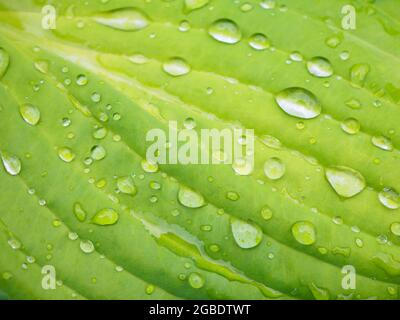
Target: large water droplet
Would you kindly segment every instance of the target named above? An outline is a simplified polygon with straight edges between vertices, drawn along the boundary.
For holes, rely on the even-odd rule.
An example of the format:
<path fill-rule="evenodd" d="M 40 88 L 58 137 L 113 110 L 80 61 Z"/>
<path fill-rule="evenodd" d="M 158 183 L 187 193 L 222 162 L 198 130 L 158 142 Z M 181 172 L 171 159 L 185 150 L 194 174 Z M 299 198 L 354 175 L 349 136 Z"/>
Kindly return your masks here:
<path fill-rule="evenodd" d="M 21 162 L 19 158 L 17 156 L 8 154 L 7 152 L 1 152 L 1 157 L 3 165 L 7 173 L 13 176 L 15 176 L 19 174 L 21 170 Z"/>
<path fill-rule="evenodd" d="M 201 8 L 208 4 L 211 1 L 209 0 L 186 0 L 184 1 L 185 5 L 185 9 L 188 11 L 190 11 Z"/>
<path fill-rule="evenodd" d="M 322 57 L 312 57 L 307 63 L 307 68 L 310 74 L 314 75 L 314 76 L 323 78 L 328 77 L 330 77 L 333 73 L 333 68 L 330 62 L 326 58 Z"/>
<path fill-rule="evenodd" d="M 100 24 L 119 30 L 126 31 L 135 31 L 140 30 L 145 28 L 149 25 L 150 21 L 146 14 L 135 8 L 123 8 L 99 14 L 93 17 L 93 20 Z"/>
<path fill-rule="evenodd" d="M 263 34 L 259 33 L 255 33 L 257 34 L 253 34 L 249 39 L 249 44 L 253 49 L 258 50 L 264 50 L 270 47 L 270 42 L 268 38 Z"/>
<path fill-rule="evenodd" d="M 33 126 L 37 124 L 39 122 L 40 118 L 40 110 L 35 106 L 31 104 L 27 103 L 26 104 L 22 104 L 19 109 L 21 115 L 25 122 Z"/>
<path fill-rule="evenodd" d="M 314 225 L 310 222 L 306 221 L 300 221 L 295 223 L 292 227 L 291 232 L 292 230 L 292 234 L 296 241 L 303 245 L 311 245 L 315 243 L 316 239 L 316 233 Z"/>
<path fill-rule="evenodd" d="M 229 44 L 234 44 L 240 41 L 241 37 L 241 33 L 238 27 L 235 22 L 232 21 L 227 19 L 222 19 L 215 21 L 210 27 L 208 31 L 211 37 L 212 37 L 218 41 Z"/>
<path fill-rule="evenodd" d="M 186 74 L 190 72 L 191 69 L 187 62 L 181 58 L 177 57 L 175 57 L 168 60 L 168 61 L 163 64 L 163 70 L 168 74 L 174 76 L 181 76 Z"/>
<path fill-rule="evenodd" d="M 264 164 L 264 172 L 267 177 L 272 180 L 276 180 L 281 178 L 284 175 L 285 171 L 285 165 L 279 158 L 273 157 L 268 159 L 267 159 L 265 163 Z"/>
<path fill-rule="evenodd" d="M 118 221 L 119 217 L 118 213 L 115 210 L 108 208 L 104 209 L 103 209 L 96 213 L 92 219 L 92 223 L 103 226 L 106 225 L 112 225 L 116 223 Z"/>
<path fill-rule="evenodd" d="M 347 198 L 351 197 L 361 192 L 366 186 L 366 182 L 363 176 L 357 171 L 351 168 L 343 166 L 334 166 L 326 169 L 325 173 L 326 177 L 330 184 L 336 192 L 339 195 Z"/>
<path fill-rule="evenodd" d="M 285 89 L 279 93 L 276 97 L 276 101 L 281 108 L 288 114 L 299 118 L 308 119 L 314 118 L 320 115 L 322 108 L 320 103 L 313 93 L 305 89 L 296 87 L 295 87 Z"/>
<path fill-rule="evenodd" d="M 386 207 L 390 209 L 398 209 L 400 206 L 400 196 L 397 192 L 397 191 L 391 188 L 384 188 L 378 195 L 379 201 Z"/>
<path fill-rule="evenodd" d="M 178 199 L 181 204 L 186 207 L 191 208 L 198 208 L 203 206 L 206 204 L 205 200 L 202 195 L 185 186 L 181 186 L 178 193 Z"/>
<path fill-rule="evenodd" d="M 379 148 L 386 151 L 392 151 L 393 149 L 393 145 L 390 139 L 386 137 L 382 136 L 373 136 L 371 140 L 373 144 L 374 145 Z"/>
<path fill-rule="evenodd" d="M 350 78 L 353 85 L 357 87 L 362 87 L 364 84 L 367 76 L 370 70 L 370 67 L 366 64 L 356 64 L 351 67 L 350 72 Z"/>
<path fill-rule="evenodd" d="M 8 68 L 10 59 L 9 56 L 9 54 L 2 48 L 0 48 L 0 79 L 4 76 Z"/>
<path fill-rule="evenodd" d="M 137 193 L 137 190 L 133 180 L 130 176 L 124 176 L 126 177 L 121 177 L 117 179 L 117 186 L 119 191 L 125 194 L 134 195 Z"/>
<path fill-rule="evenodd" d="M 233 236 L 235 240 L 239 247 L 246 249 L 255 247 L 260 244 L 263 237 L 263 233 L 260 227 L 253 223 L 234 218 L 231 218 L 231 228 Z"/>

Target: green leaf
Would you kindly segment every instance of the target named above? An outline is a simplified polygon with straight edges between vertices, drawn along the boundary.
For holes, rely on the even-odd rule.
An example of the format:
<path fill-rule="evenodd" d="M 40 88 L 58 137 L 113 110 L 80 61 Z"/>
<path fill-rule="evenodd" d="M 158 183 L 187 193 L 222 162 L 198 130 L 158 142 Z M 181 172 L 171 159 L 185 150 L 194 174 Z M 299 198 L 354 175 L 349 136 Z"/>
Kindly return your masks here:
<path fill-rule="evenodd" d="M 36 0 L 0 1 L 0 150 L 3 167 L 0 171 L 0 239 L 0 291 L 10 299 L 276 299 L 397 299 L 400 280 L 399 198 L 400 182 L 400 112 L 397 90 L 400 79 L 399 3 L 388 0 L 373 3 L 365 0 L 343 1 L 247 1 L 244 5 L 227 0 L 203 1 L 151 1 L 114 0 L 103 3 L 98 1 L 60 0 L 52 2 L 57 12 L 56 29 L 42 29 L 42 7 Z M 202 129 L 219 130 L 238 128 L 255 129 L 254 164 L 243 159 L 232 164 L 152 163 L 146 156 L 151 143 L 146 139 L 149 130 L 171 131 L 170 120 L 178 124 L 176 130 L 193 136 Z M 349 3 L 357 9 L 357 29 L 343 30 L 341 8 Z M 346 276 L 345 265 L 356 269 L 356 286 L 349 289 L 341 284 Z M 54 270 L 55 290 L 47 287 L 53 280 L 46 270 Z M 249 143 L 246 137 L 240 137 L 240 144 Z M 214 159 L 224 154 L 218 149 Z"/>

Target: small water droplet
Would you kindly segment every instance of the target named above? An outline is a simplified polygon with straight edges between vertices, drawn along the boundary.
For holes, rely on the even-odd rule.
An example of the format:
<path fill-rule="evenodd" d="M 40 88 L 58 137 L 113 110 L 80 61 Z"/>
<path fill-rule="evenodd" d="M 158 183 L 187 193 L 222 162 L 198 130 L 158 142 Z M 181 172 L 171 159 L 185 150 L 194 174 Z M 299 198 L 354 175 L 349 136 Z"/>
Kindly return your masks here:
<path fill-rule="evenodd" d="M 314 225 L 310 222 L 306 221 L 300 221 L 295 223 L 292 227 L 292 234 L 296 241 L 303 245 L 311 245 L 315 243 L 316 239 L 316 233 Z"/>
<path fill-rule="evenodd" d="M 322 108 L 318 100 L 312 92 L 302 88 L 294 87 L 285 89 L 279 93 L 276 97 L 276 101 L 281 108 L 288 114 L 299 118 L 308 119 L 314 118 L 320 115 Z"/>
<path fill-rule="evenodd" d="M 190 11 L 194 10 L 199 9 L 207 5 L 210 1 L 211 0 L 184 0 L 185 7 L 186 11 L 190 12 Z"/>
<path fill-rule="evenodd" d="M 185 75 L 189 73 L 191 69 L 187 62 L 183 59 L 178 57 L 175 57 L 168 60 L 168 61 L 163 64 L 163 70 L 168 74 L 175 77 Z"/>
<path fill-rule="evenodd" d="M 247 249 L 255 247 L 260 244 L 263 237 L 263 232 L 259 226 L 251 222 L 246 222 L 242 220 L 235 218 L 231 218 L 231 228 L 234 239 L 238 246 L 242 248 Z"/>
<path fill-rule="evenodd" d="M 100 140 L 105 138 L 108 132 L 106 128 L 102 127 L 98 128 L 94 131 L 93 136 L 96 139 Z"/>
<path fill-rule="evenodd" d="M 299 62 L 303 61 L 303 57 L 300 52 L 296 51 L 295 51 L 290 54 L 290 58 L 292 61 Z"/>
<path fill-rule="evenodd" d="M 65 162 L 69 163 L 73 161 L 74 160 L 76 156 L 70 148 L 66 147 L 62 147 L 58 149 L 58 154 L 59 158 Z"/>
<path fill-rule="evenodd" d="M 261 209 L 261 217 L 265 220 L 270 220 L 272 218 L 273 214 L 272 210 L 267 206 L 266 206 Z"/>
<path fill-rule="evenodd" d="M 253 171 L 253 162 L 246 158 L 237 158 L 239 159 L 235 159 L 232 165 L 232 167 L 235 173 L 239 175 L 244 176 L 250 175 Z"/>
<path fill-rule="evenodd" d="M 116 223 L 118 221 L 119 217 L 118 213 L 115 210 L 108 208 L 101 210 L 95 214 L 91 221 L 95 224 L 103 226 L 108 225 L 112 225 Z"/>
<path fill-rule="evenodd" d="M 378 195 L 379 200 L 386 208 L 391 209 L 398 209 L 400 206 L 400 196 L 397 192 L 397 191 L 391 188 L 384 188 Z"/>
<path fill-rule="evenodd" d="M 312 57 L 307 63 L 307 68 L 310 74 L 317 77 L 323 78 L 332 76 L 333 72 L 333 68 L 330 62 L 326 58 L 322 57 Z"/>
<path fill-rule="evenodd" d="M 141 54 L 135 54 L 131 56 L 130 55 L 129 59 L 132 63 L 140 65 L 147 63 L 150 60 L 147 57 Z"/>
<path fill-rule="evenodd" d="M 399 222 L 395 222 L 391 224 L 390 229 L 393 234 L 397 236 L 400 236 L 400 224 Z"/>
<path fill-rule="evenodd" d="M 94 252 L 95 248 L 93 242 L 89 240 L 81 240 L 80 245 L 80 247 L 83 252 L 88 254 Z"/>
<path fill-rule="evenodd" d="M 362 87 L 364 84 L 367 76 L 370 70 L 370 69 L 369 65 L 365 64 L 356 64 L 351 67 L 350 72 L 350 79 L 353 85 L 357 87 Z"/>
<path fill-rule="evenodd" d="M 342 130 L 351 135 L 353 135 L 359 132 L 361 126 L 360 125 L 359 121 L 353 118 L 346 118 L 341 124 L 341 126 Z"/>
<path fill-rule="evenodd" d="M 360 109 L 361 107 L 361 102 L 359 100 L 355 99 L 351 99 L 347 101 L 346 102 L 346 106 L 347 106 L 353 109 Z"/>
<path fill-rule="evenodd" d="M 144 159 L 141 162 L 141 166 L 144 171 L 148 173 L 154 173 L 158 171 L 158 164 L 154 163 L 151 163 L 151 162 Z"/>
<path fill-rule="evenodd" d="M 341 42 L 341 40 L 339 36 L 334 35 L 329 37 L 325 40 L 326 45 L 332 48 L 336 48 Z"/>
<path fill-rule="evenodd" d="M 223 43 L 230 44 L 234 44 L 240 41 L 242 36 L 240 31 L 236 23 L 230 20 L 226 19 L 219 19 L 212 24 L 208 30 L 209 35 L 218 41 Z"/>
<path fill-rule="evenodd" d="M 4 76 L 8 68 L 10 60 L 9 54 L 2 48 L 0 48 L 0 79 Z"/>
<path fill-rule="evenodd" d="M 239 200 L 240 197 L 238 193 L 234 191 L 229 191 L 226 193 L 226 197 L 228 200 L 235 201 Z"/>
<path fill-rule="evenodd" d="M 270 41 L 265 35 L 260 33 L 255 33 L 257 34 L 253 34 L 249 39 L 249 44 L 253 49 L 258 50 L 264 50 L 270 47 Z"/>
<path fill-rule="evenodd" d="M 96 15 L 92 19 L 98 23 L 102 25 L 110 27 L 118 30 L 125 31 L 137 31 L 145 28 L 149 25 L 150 21 L 146 14 L 135 8 L 122 8 Z"/>
<path fill-rule="evenodd" d="M 102 146 L 98 145 L 95 145 L 91 150 L 91 158 L 98 161 L 104 159 L 106 155 L 106 151 Z"/>
<path fill-rule="evenodd" d="M 194 273 L 196 272 L 192 273 L 191 273 L 188 278 L 188 281 L 191 287 L 195 289 L 199 289 L 203 287 L 205 283 L 205 281 L 203 277 L 198 273 Z"/>
<path fill-rule="evenodd" d="M 21 115 L 25 122 L 33 126 L 34 126 L 39 122 L 41 114 L 40 115 L 40 110 L 35 106 L 31 104 L 27 103 L 26 104 L 22 104 L 19 109 Z"/>
<path fill-rule="evenodd" d="M 137 191 L 136 187 L 132 178 L 128 176 L 124 176 L 126 177 L 121 177 L 117 179 L 117 186 L 119 191 L 125 194 L 131 195 L 134 196 L 137 192 Z"/>
<path fill-rule="evenodd" d="M 199 208 L 205 205 L 206 204 L 205 200 L 202 195 L 185 186 L 181 186 L 178 193 L 178 199 L 179 203 L 186 207 L 191 208 Z"/>
<path fill-rule="evenodd" d="M 13 239 L 9 239 L 8 242 L 9 246 L 14 250 L 19 250 L 21 247 L 22 246 L 19 240 L 12 238 Z"/>
<path fill-rule="evenodd" d="M 374 146 L 386 151 L 392 151 L 393 149 L 393 145 L 390 139 L 384 136 L 373 136 L 371 140 Z"/>
<path fill-rule="evenodd" d="M 87 75 L 81 74 L 77 76 L 76 80 L 76 84 L 80 86 L 83 86 L 87 84 L 88 82 L 88 80 L 86 76 Z"/>
<path fill-rule="evenodd" d="M 363 176 L 357 171 L 351 168 L 343 166 L 334 166 L 326 169 L 325 173 L 328 181 L 338 195 L 342 196 L 347 198 L 352 197 L 361 192 L 366 186 L 366 182 Z"/>
<path fill-rule="evenodd" d="M 49 65 L 48 61 L 44 60 L 38 60 L 34 62 L 34 65 L 35 69 L 44 74 L 47 74 L 49 69 Z"/>
<path fill-rule="evenodd" d="M 276 180 L 281 178 L 284 174 L 286 169 L 285 170 L 285 165 L 279 158 L 273 157 L 268 159 L 267 159 L 265 163 L 264 164 L 264 172 L 267 177 L 272 180 Z"/>
<path fill-rule="evenodd" d="M 95 92 L 93 94 L 92 92 L 91 99 L 92 101 L 96 103 L 100 102 L 101 100 L 101 95 L 99 93 Z"/>
<path fill-rule="evenodd" d="M 21 171 L 21 162 L 19 158 L 17 156 L 9 154 L 6 152 L 1 152 L 1 157 L 3 165 L 7 173 L 13 176 L 14 176 L 18 175 Z"/>
<path fill-rule="evenodd" d="M 75 203 L 73 208 L 73 212 L 76 218 L 81 222 L 85 221 L 87 215 L 84 209 L 83 208 L 80 203 Z"/>

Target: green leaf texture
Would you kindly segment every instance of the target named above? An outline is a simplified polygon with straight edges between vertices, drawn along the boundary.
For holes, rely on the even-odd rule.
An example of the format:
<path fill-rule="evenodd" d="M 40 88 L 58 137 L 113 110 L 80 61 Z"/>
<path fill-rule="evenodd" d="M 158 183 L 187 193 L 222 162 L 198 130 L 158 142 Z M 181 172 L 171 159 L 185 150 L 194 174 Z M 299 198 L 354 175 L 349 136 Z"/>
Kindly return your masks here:
<path fill-rule="evenodd" d="M 400 2 L 393 0 L 284 0 L 243 1 L 221 0 L 86 0 L 0 0 L 0 153 L 3 164 L 0 173 L 0 291 L 9 299 L 397 299 L 400 275 Z M 192 130 L 238 128 L 255 129 L 254 171 L 242 174 L 231 165 L 161 164 L 157 166 L 146 162 L 147 132 L 157 127 L 168 132 L 168 121 L 177 121 L 180 130 L 189 119 L 196 123 Z M 351 4 L 356 11 L 356 30 L 344 30 L 342 8 Z M 57 14 L 55 30 L 41 27 L 49 4 Z M 43 284 L 45 267 L 55 268 L 56 287 L 48 290 Z M 347 265 L 356 271 L 355 287 L 345 287 Z"/>

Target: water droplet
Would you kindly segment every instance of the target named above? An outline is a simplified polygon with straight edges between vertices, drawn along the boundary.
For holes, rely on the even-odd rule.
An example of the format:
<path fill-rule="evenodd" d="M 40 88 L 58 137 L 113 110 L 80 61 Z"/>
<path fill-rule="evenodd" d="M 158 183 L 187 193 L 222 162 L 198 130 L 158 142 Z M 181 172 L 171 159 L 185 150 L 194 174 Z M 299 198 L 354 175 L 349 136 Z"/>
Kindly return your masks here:
<path fill-rule="evenodd" d="M 117 186 L 119 191 L 125 194 L 131 195 L 134 196 L 137 192 L 137 191 L 136 187 L 132 178 L 128 176 L 124 176 L 126 177 L 121 177 L 117 179 Z"/>
<path fill-rule="evenodd" d="M 316 300 L 329 300 L 330 298 L 329 292 L 325 289 L 321 288 L 317 286 L 313 283 L 312 282 L 309 286 L 311 292 Z"/>
<path fill-rule="evenodd" d="M 341 124 L 341 126 L 342 130 L 351 135 L 353 135 L 359 132 L 360 128 L 360 124 L 359 121 L 353 118 L 346 118 Z"/>
<path fill-rule="evenodd" d="M 326 177 L 330 184 L 336 192 L 340 196 L 348 198 L 354 196 L 362 191 L 366 186 L 366 182 L 363 176 L 357 171 L 351 168 L 343 166 L 334 166 L 326 169 Z"/>
<path fill-rule="evenodd" d="M 286 169 L 285 170 L 285 165 L 279 158 L 273 157 L 268 159 L 267 159 L 265 163 L 264 164 L 264 172 L 267 177 L 272 180 L 276 180 L 281 178 L 284 174 Z"/>
<path fill-rule="evenodd" d="M 64 127 L 69 127 L 71 124 L 71 120 L 68 118 L 63 118 L 61 121 L 61 125 Z"/>
<path fill-rule="evenodd" d="M 393 234 L 397 236 L 400 236 L 400 224 L 399 222 L 395 222 L 391 224 L 390 229 Z"/>
<path fill-rule="evenodd" d="M 373 136 L 371 140 L 373 144 L 374 145 L 379 148 L 386 151 L 392 151 L 393 149 L 393 145 L 390 139 L 386 137 L 382 136 Z"/>
<path fill-rule="evenodd" d="M 73 241 L 77 240 L 79 236 L 78 235 L 77 233 L 73 232 L 69 232 L 68 237 L 69 239 Z"/>
<path fill-rule="evenodd" d="M 151 163 L 151 162 L 144 159 L 141 162 L 141 166 L 144 171 L 148 173 L 154 173 L 158 171 L 158 164 L 154 163 Z"/>
<path fill-rule="evenodd" d="M 145 291 L 147 295 L 151 295 L 153 294 L 155 290 L 155 286 L 150 284 L 146 286 Z"/>
<path fill-rule="evenodd" d="M 235 173 L 239 175 L 244 176 L 250 175 L 253 171 L 253 163 L 249 159 L 241 158 L 237 158 L 239 159 L 235 159 L 232 165 L 232 167 Z"/>
<path fill-rule="evenodd" d="M 83 252 L 88 254 L 94 252 L 95 248 L 93 242 L 89 240 L 81 240 L 80 245 L 80 247 Z"/>
<path fill-rule="evenodd" d="M 81 205 L 82 204 L 76 203 L 75 203 L 73 208 L 73 212 L 76 218 L 81 222 L 85 221 L 87 215 L 85 211 Z"/>
<path fill-rule="evenodd" d="M 258 50 L 264 50 L 270 47 L 270 42 L 268 38 L 263 34 L 259 33 L 255 33 L 257 34 L 253 34 L 249 39 L 249 44 L 253 49 Z"/>
<path fill-rule="evenodd" d="M 255 247 L 260 244 L 263 237 L 263 233 L 260 227 L 253 223 L 234 218 L 231 218 L 231 228 L 233 236 L 235 240 L 239 247 L 246 249 Z"/>
<path fill-rule="evenodd" d="M 293 87 L 285 89 L 279 93 L 276 97 L 276 101 L 281 108 L 288 114 L 299 118 L 308 119 L 314 118 L 320 115 L 322 108 L 320 103 L 317 99 L 314 94 L 307 90 L 302 88 Z"/>
<path fill-rule="evenodd" d="M 66 147 L 63 147 L 58 149 L 58 154 L 59 158 L 65 162 L 69 163 L 73 161 L 74 160 L 76 156 L 71 149 Z"/>
<path fill-rule="evenodd" d="M 99 14 L 93 17 L 93 20 L 102 25 L 110 27 L 118 30 L 125 31 L 135 31 L 140 30 L 145 28 L 149 25 L 150 21 L 146 14 L 135 8 L 122 8 Z"/>
<path fill-rule="evenodd" d="M 7 271 L 2 273 L 2 278 L 7 281 L 8 280 L 9 280 L 13 277 L 12 273 L 11 273 Z"/>
<path fill-rule="evenodd" d="M 49 65 L 48 61 L 44 60 L 37 60 L 39 61 L 35 61 L 34 64 L 35 69 L 44 74 L 46 74 L 48 73 Z"/>
<path fill-rule="evenodd" d="M 370 70 L 370 67 L 366 64 L 356 64 L 351 67 L 350 72 L 350 79 L 353 85 L 357 87 L 362 87 L 364 84 L 367 76 Z"/>
<path fill-rule="evenodd" d="M 398 209 L 400 206 L 400 196 L 397 192 L 397 191 L 391 188 L 384 188 L 378 195 L 379 200 L 386 208 L 391 209 Z"/>
<path fill-rule="evenodd" d="M 21 247 L 22 246 L 19 240 L 12 238 L 14 239 L 9 239 L 8 242 L 9 246 L 14 250 L 19 250 Z"/>
<path fill-rule="evenodd" d="M 185 0 L 184 2 L 186 11 L 190 11 L 201 8 L 208 4 L 211 1 L 209 0 Z"/>
<path fill-rule="evenodd" d="M 361 102 L 359 100 L 353 99 L 349 99 L 351 100 L 346 101 L 346 106 L 347 106 L 353 109 L 360 109 L 361 107 Z"/>
<path fill-rule="evenodd" d="M 129 59 L 132 63 L 140 65 L 147 63 L 150 60 L 147 57 L 141 54 L 135 54 L 131 56 L 130 55 Z"/>
<path fill-rule="evenodd" d="M 205 282 L 204 278 L 199 274 L 197 273 L 191 273 L 188 278 L 188 281 L 191 287 L 195 289 L 199 289 L 203 287 Z"/>
<path fill-rule="evenodd" d="M 228 193 L 227 191 L 226 198 L 232 201 L 236 201 L 239 200 L 240 197 L 238 193 L 234 191 L 229 191 Z"/>
<path fill-rule="evenodd" d="M 226 19 L 219 19 L 212 24 L 209 29 L 208 31 L 209 35 L 218 41 L 223 43 L 230 44 L 234 44 L 240 41 L 241 39 L 241 33 L 238 27 L 233 21 Z"/>
<path fill-rule="evenodd" d="M 295 51 L 290 54 L 290 58 L 292 61 L 299 62 L 303 61 L 303 57 L 300 52 L 296 51 Z"/>
<path fill-rule="evenodd" d="M 95 224 L 103 226 L 108 225 L 112 225 L 116 223 L 118 221 L 119 217 L 118 213 L 115 210 L 108 208 L 101 210 L 95 214 L 91 221 Z"/>
<path fill-rule="evenodd" d="M 0 79 L 4 76 L 8 68 L 10 59 L 9 56 L 9 54 L 2 48 L 0 48 Z"/>
<path fill-rule="evenodd" d="M 189 22 L 186 20 L 184 20 L 180 22 L 179 27 L 179 31 L 184 32 L 185 32 L 189 31 L 191 27 Z"/>
<path fill-rule="evenodd" d="M 195 128 L 196 127 L 196 123 L 194 119 L 189 117 L 190 118 L 186 118 L 184 122 L 184 127 L 189 130 L 191 130 Z"/>
<path fill-rule="evenodd" d="M 345 61 L 349 59 L 350 55 L 348 51 L 344 51 L 340 53 L 339 56 L 341 60 Z"/>
<path fill-rule="evenodd" d="M 26 104 L 22 104 L 19 109 L 21 115 L 25 122 L 33 126 L 37 124 L 39 122 L 41 114 L 40 115 L 40 110 L 35 106 L 31 104 L 27 103 Z"/>
<path fill-rule="evenodd" d="M 1 157 L 3 165 L 7 173 L 13 176 L 15 176 L 19 174 L 21 170 L 21 162 L 17 156 L 13 155 L 11 155 L 5 152 L 1 152 Z"/>
<path fill-rule="evenodd" d="M 91 99 L 92 101 L 96 103 L 100 102 L 101 100 L 101 95 L 99 93 L 95 92 L 93 94 L 92 92 Z"/>
<path fill-rule="evenodd" d="M 94 160 L 99 160 L 97 161 L 104 159 L 106 155 L 106 151 L 102 146 L 98 145 L 95 145 L 91 150 L 91 158 Z"/>
<path fill-rule="evenodd" d="M 88 82 L 88 80 L 86 76 L 87 75 L 81 74 L 77 76 L 76 80 L 76 84 L 80 86 L 83 86 L 87 84 Z"/>
<path fill-rule="evenodd" d="M 282 142 L 281 144 L 280 140 L 275 137 L 268 135 L 265 135 L 261 136 L 261 141 L 267 146 L 273 149 L 277 149 L 277 150 L 281 148 L 282 146 Z"/>
<path fill-rule="evenodd" d="M 172 76 L 181 76 L 189 73 L 191 69 L 190 67 L 184 59 L 177 57 L 175 57 L 168 60 L 168 61 L 163 64 L 163 70 L 168 74 Z"/>
<path fill-rule="evenodd" d="M 297 242 L 298 242 L 303 245 L 311 245 L 315 243 L 316 239 L 316 233 L 314 225 L 310 222 L 306 221 L 300 221 L 295 223 L 292 227 L 292 234 Z"/>
<path fill-rule="evenodd" d="M 218 252 L 220 251 L 220 247 L 216 244 L 211 244 L 209 247 L 210 251 L 214 253 Z"/>
<path fill-rule="evenodd" d="M 261 209 L 261 215 L 264 220 L 270 220 L 272 218 L 273 214 L 272 210 L 267 206 L 266 206 Z"/>
<path fill-rule="evenodd" d="M 307 68 L 310 74 L 317 77 L 323 78 L 332 76 L 333 72 L 333 69 L 331 63 L 326 58 L 322 57 L 312 57 L 307 63 Z"/>
<path fill-rule="evenodd" d="M 181 186 L 178 193 L 178 199 L 179 203 L 186 207 L 191 208 L 199 208 L 205 205 L 206 204 L 205 200 L 202 195 L 185 186 Z"/>
<path fill-rule="evenodd" d="M 329 37 L 328 37 L 325 42 L 327 46 L 331 47 L 332 48 L 336 48 L 341 42 L 341 40 L 339 36 L 334 35 Z"/>
<path fill-rule="evenodd" d="M 260 2 L 260 6 L 264 9 L 271 10 L 269 9 L 274 9 L 276 6 L 276 1 L 274 0 L 263 0 Z"/>
<path fill-rule="evenodd" d="M 97 129 L 96 129 L 93 134 L 93 137 L 96 139 L 100 140 L 105 138 L 108 132 L 106 128 L 101 127 Z"/>

